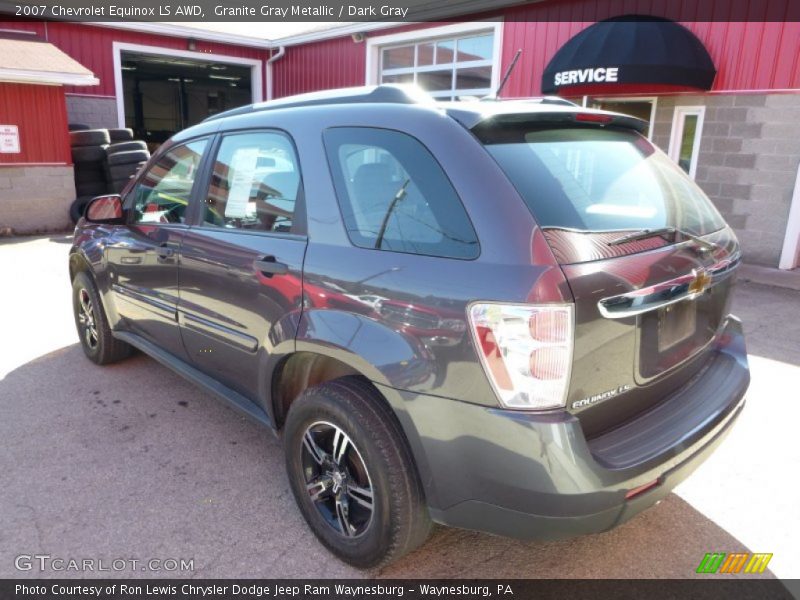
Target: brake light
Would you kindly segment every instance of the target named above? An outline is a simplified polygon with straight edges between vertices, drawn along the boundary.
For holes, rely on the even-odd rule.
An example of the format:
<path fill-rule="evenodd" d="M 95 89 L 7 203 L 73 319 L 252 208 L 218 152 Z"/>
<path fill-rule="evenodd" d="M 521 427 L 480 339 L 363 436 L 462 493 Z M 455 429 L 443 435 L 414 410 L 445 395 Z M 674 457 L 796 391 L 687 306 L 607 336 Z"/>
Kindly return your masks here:
<path fill-rule="evenodd" d="M 573 341 L 573 305 L 522 305 L 483 303 L 476 303 L 469 308 L 470 322 L 483 367 L 502 405 L 509 408 L 536 410 L 559 408 L 565 405 L 572 357 Z"/>
<path fill-rule="evenodd" d="M 592 113 L 577 113 L 574 117 L 576 121 L 583 122 L 603 123 L 604 124 L 610 123 L 613 119 L 613 117 L 609 115 Z"/>

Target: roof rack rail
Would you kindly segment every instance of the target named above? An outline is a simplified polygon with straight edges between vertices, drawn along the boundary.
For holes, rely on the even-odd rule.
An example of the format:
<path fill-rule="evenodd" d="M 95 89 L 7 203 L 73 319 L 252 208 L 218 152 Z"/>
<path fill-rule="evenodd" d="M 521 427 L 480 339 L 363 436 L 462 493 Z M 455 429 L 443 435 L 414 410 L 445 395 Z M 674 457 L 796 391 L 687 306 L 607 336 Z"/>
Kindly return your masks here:
<path fill-rule="evenodd" d="M 410 104 L 431 103 L 435 101 L 418 86 L 388 84 L 373 86 L 365 86 L 307 93 L 245 106 L 229 110 L 209 117 L 204 121 L 210 121 L 225 117 L 264 111 L 298 107 L 345 104 L 372 103 L 395 104 Z"/>

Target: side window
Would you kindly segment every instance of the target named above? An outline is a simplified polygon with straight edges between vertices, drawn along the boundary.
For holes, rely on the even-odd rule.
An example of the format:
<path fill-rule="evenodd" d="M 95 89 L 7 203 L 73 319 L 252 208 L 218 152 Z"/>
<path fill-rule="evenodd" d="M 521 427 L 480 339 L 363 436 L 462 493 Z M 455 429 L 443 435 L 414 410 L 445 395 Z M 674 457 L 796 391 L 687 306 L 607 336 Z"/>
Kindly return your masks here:
<path fill-rule="evenodd" d="M 300 186 L 300 175 L 294 149 L 288 137 L 278 132 L 255 132 L 225 136 L 218 151 L 205 204 L 204 224 L 208 226 L 270 232 L 288 232 L 292 230 L 294 210 Z"/>
<path fill-rule="evenodd" d="M 477 236 L 459 198 L 441 167 L 431 153 L 416 139 L 406 134 L 391 130 L 368 128 L 331 128 L 324 133 L 324 140 L 336 190 L 348 235 L 355 246 L 401 252 L 464 259 L 476 258 L 479 252 Z"/>
<path fill-rule="evenodd" d="M 137 223 L 181 223 L 185 222 L 192 187 L 207 144 L 207 140 L 198 140 L 172 148 L 159 158 L 146 172 L 133 191 L 133 220 Z"/>

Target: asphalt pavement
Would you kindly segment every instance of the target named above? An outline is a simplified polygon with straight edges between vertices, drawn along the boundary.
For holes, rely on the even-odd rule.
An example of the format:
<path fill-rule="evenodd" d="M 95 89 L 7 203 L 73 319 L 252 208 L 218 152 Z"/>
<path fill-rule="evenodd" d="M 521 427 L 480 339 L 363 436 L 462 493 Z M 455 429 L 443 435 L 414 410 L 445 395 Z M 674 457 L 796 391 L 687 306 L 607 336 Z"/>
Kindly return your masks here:
<path fill-rule="evenodd" d="M 612 532 L 559 542 L 525 542 L 439 527 L 424 547 L 379 572 L 360 572 L 338 561 L 315 540 L 296 509 L 285 475 L 279 440 L 143 354 L 109 367 L 97 367 L 83 357 L 72 320 L 67 264 L 68 236 L 0 240 L 0 467 L 0 577 L 146 576 L 217 577 L 459 577 L 690 578 L 706 552 L 773 552 L 767 575 L 800 579 L 800 443 L 800 292 L 740 281 L 732 308 L 744 320 L 753 380 L 742 418 L 715 454 L 663 502 Z M 16 557 L 36 555 L 92 562 L 109 568 L 114 560 L 141 561 L 133 570 L 90 572 L 38 568 L 37 560 Z M 192 561 L 192 570 L 169 570 L 170 559 Z M 158 559 L 157 572 L 140 570 L 149 559 Z"/>

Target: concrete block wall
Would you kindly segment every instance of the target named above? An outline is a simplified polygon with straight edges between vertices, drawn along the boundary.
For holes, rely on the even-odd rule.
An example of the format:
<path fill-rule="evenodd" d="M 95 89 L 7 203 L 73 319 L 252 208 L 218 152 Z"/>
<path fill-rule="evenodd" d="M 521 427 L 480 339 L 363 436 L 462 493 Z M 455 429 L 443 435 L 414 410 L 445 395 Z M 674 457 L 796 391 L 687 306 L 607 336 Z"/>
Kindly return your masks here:
<path fill-rule="evenodd" d="M 69 208 L 76 196 L 72 166 L 31 166 L 7 167 L 0 167 L 0 231 L 10 227 L 15 234 L 28 234 L 67 230 L 72 227 L 69 215 Z"/>
<path fill-rule="evenodd" d="M 663 149 L 668 151 L 675 106 L 705 106 L 704 123 L 697 166 L 696 180 L 737 233 L 746 262 L 777 268 L 784 239 L 791 201 L 800 158 L 800 94 L 784 94 L 693 95 L 658 98 L 652 140 Z"/>
<path fill-rule="evenodd" d="M 87 125 L 93 128 L 113 128 L 118 127 L 116 99 L 111 98 L 71 95 L 67 95 L 66 100 L 68 119 L 68 123 L 78 123 Z"/>

